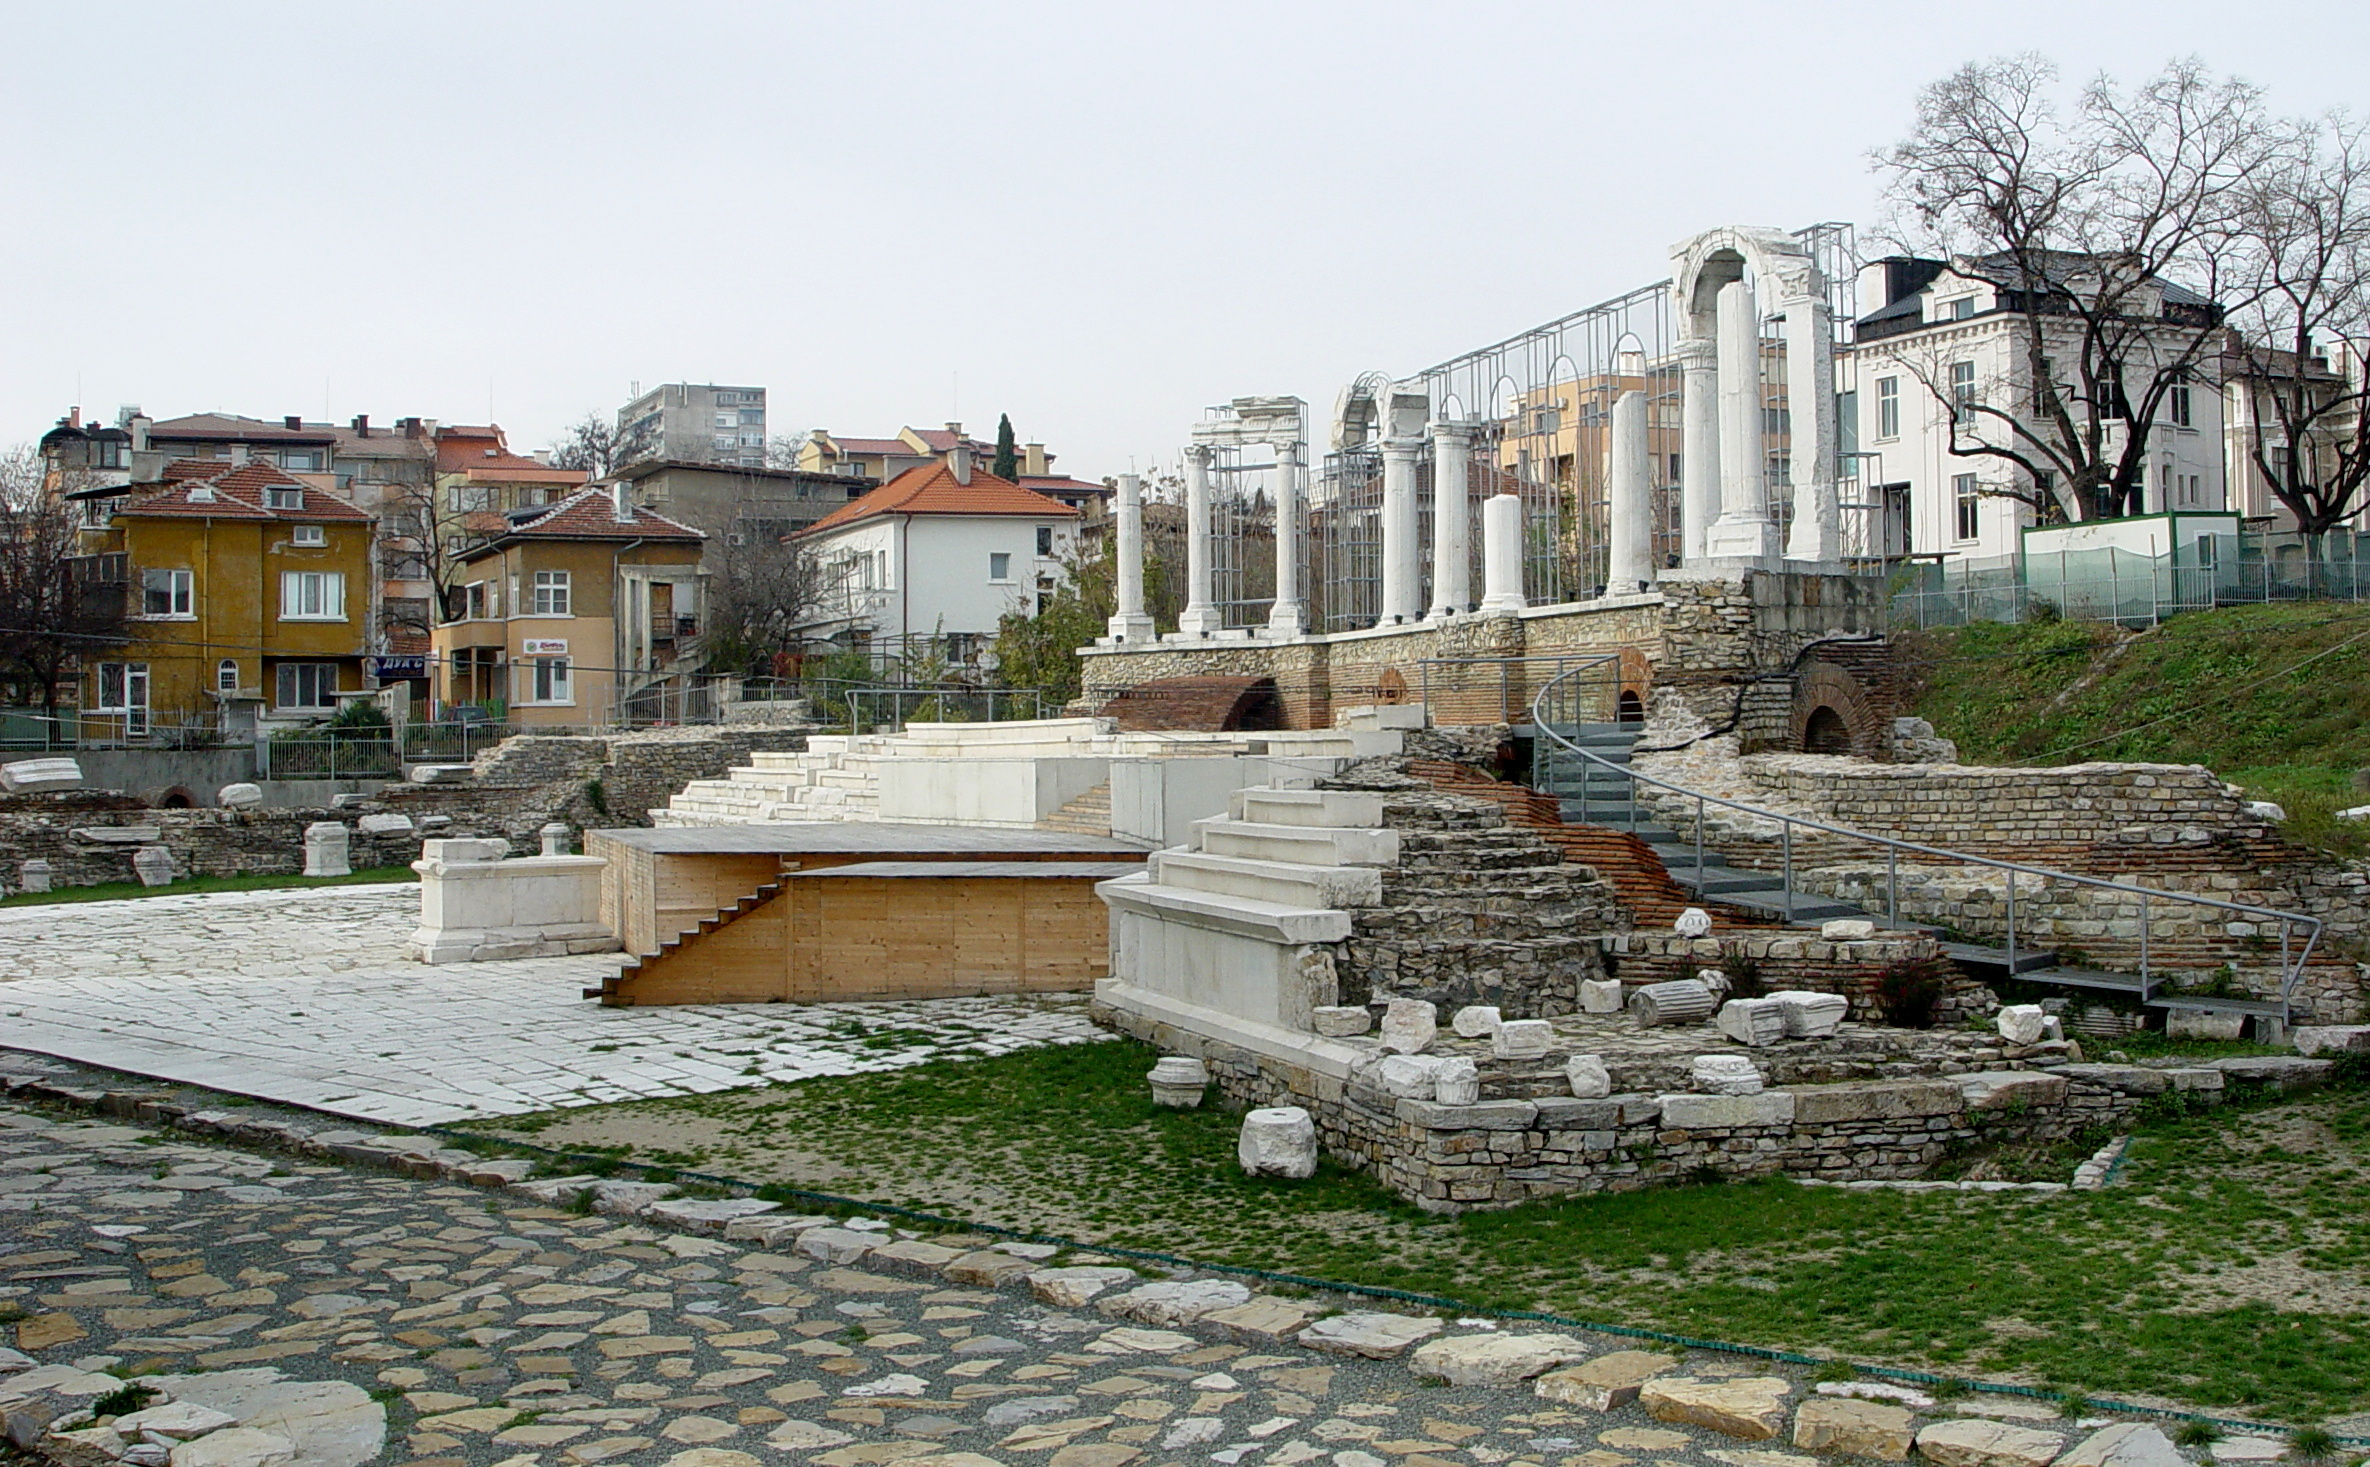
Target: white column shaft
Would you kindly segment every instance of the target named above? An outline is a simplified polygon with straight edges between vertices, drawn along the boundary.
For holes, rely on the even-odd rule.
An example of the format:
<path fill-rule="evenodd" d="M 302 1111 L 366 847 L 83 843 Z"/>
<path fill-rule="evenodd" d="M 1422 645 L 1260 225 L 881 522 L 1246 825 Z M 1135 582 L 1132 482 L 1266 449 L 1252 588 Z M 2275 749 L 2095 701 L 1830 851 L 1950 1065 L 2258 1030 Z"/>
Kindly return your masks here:
<path fill-rule="evenodd" d="M 1716 300 L 1716 334 L 1719 380 L 1720 514 L 1707 536 L 1707 554 L 1715 559 L 1768 560 L 1778 553 L 1775 526 L 1769 511 L 1763 426 L 1765 405 L 1761 381 L 1760 317 L 1755 293 L 1748 283 L 1739 279 L 1721 287 Z"/>
<path fill-rule="evenodd" d="M 1404 623 L 1422 618 L 1419 543 L 1419 520 L 1416 491 L 1418 440 L 1392 439 L 1382 445 L 1382 528 L 1383 540 L 1380 624 Z"/>
<path fill-rule="evenodd" d="M 1275 595 L 1268 622 L 1269 633 L 1279 636 L 1298 636 L 1306 631 L 1306 612 L 1299 585 L 1299 554 L 1302 514 L 1300 479 L 1300 447 L 1296 444 L 1276 445 L 1277 464 L 1273 489 L 1274 513 Z"/>
<path fill-rule="evenodd" d="M 1523 610 L 1527 604 L 1523 587 L 1523 507 L 1518 494 L 1500 494 L 1486 500 L 1483 510 L 1484 560 L 1484 597 L 1480 608 L 1483 613 L 1510 614 Z"/>
<path fill-rule="evenodd" d="M 1115 640 L 1142 641 L 1151 639 L 1152 623 L 1144 608 L 1141 477 L 1130 474 L 1119 476 L 1113 526 L 1116 538 L 1115 613 L 1109 620 L 1108 635 Z"/>
<path fill-rule="evenodd" d="M 1837 432 L 1832 345 L 1828 307 L 1814 274 L 1811 291 L 1785 300 L 1788 410 L 1791 437 L 1790 468 L 1793 515 L 1785 551 L 1786 559 L 1822 562 L 1838 561 L 1842 552 L 1838 493 Z"/>
<path fill-rule="evenodd" d="M 1607 594 L 1629 594 L 1655 578 L 1652 556 L 1652 468 L 1648 449 L 1646 393 L 1635 390 L 1624 392 L 1612 406 L 1608 472 L 1609 561 Z"/>
<path fill-rule="evenodd" d="M 1217 631 L 1223 618 L 1213 603 L 1212 500 L 1210 477 L 1211 449 L 1197 445 L 1186 451 L 1188 604 L 1180 617 L 1179 629 L 1182 634 L 1201 635 Z"/>
<path fill-rule="evenodd" d="M 1433 591 L 1430 615 L 1440 617 L 1463 613 L 1471 603 L 1469 521 L 1469 479 L 1471 435 L 1467 424 L 1443 422 L 1432 425 L 1434 476 L 1433 499 L 1434 521 Z"/>
<path fill-rule="evenodd" d="M 1719 515 L 1721 503 L 1718 386 L 1715 349 L 1711 340 L 1695 339 L 1682 343 L 1679 352 L 1682 369 L 1681 438 L 1682 562 L 1690 564 L 1704 558 L 1709 528 Z"/>

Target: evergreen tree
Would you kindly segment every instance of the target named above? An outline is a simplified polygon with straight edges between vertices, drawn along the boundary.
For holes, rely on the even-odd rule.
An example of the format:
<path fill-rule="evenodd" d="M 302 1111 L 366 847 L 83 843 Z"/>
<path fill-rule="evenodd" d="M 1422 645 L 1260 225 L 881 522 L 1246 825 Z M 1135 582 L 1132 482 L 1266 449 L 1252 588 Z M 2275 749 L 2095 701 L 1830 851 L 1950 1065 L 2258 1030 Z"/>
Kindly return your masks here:
<path fill-rule="evenodd" d="M 1008 414 L 1000 415 L 996 446 L 991 471 L 997 477 L 1016 482 L 1019 464 L 1014 431 Z"/>

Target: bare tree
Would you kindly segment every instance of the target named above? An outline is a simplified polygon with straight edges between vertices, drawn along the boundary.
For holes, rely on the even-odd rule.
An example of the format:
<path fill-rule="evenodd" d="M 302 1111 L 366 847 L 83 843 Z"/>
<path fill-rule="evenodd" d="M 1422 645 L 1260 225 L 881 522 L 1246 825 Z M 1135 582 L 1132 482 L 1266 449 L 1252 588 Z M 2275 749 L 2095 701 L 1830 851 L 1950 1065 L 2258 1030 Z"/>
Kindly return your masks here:
<path fill-rule="evenodd" d="M 803 431 L 775 435 L 768 440 L 765 455 L 765 468 L 785 471 L 795 470 L 809 435 Z"/>
<path fill-rule="evenodd" d="M 589 413 L 564 429 L 550 450 L 551 462 L 556 468 L 585 471 L 596 477 L 606 476 L 616 468 L 624 456 L 613 419 L 598 412 Z"/>
<path fill-rule="evenodd" d="M 8 501 L 0 506 L 0 662 L 11 668 L 22 695 L 33 697 L 54 719 L 62 687 L 73 677 L 78 658 L 122 641 L 127 604 L 126 576 L 119 556 L 83 556 L 80 552 L 80 519 L 75 505 L 36 493 L 27 501 L 18 498 L 11 483 Z"/>
<path fill-rule="evenodd" d="M 715 551 L 707 586 L 707 622 L 703 643 L 705 665 L 712 671 L 735 671 L 759 675 L 769 672 L 776 655 L 803 651 L 803 632 L 826 605 L 828 568 L 780 535 L 728 534 Z"/>
<path fill-rule="evenodd" d="M 2288 130 L 2265 114 L 2258 89 L 2182 60 L 2128 93 L 2103 76 L 2082 91 L 2071 116 L 2061 116 L 2050 99 L 2057 73 L 2046 61 L 2029 55 L 1968 65 L 1922 91 L 1911 135 L 1876 157 L 1896 209 L 1895 236 L 1911 252 L 1940 255 L 1996 287 L 2005 308 L 2023 319 L 2022 357 L 2011 380 L 1985 393 L 1911 364 L 1951 420 L 1951 454 L 2022 472 L 2020 481 L 1991 488 L 2085 520 L 2124 514 L 2138 503 L 2151 432 L 2178 391 L 2214 384 L 2225 312 L 2251 304 L 2260 284 L 2246 270 L 2241 205 L 2284 154 Z"/>
<path fill-rule="evenodd" d="M 2251 466 L 2317 549 L 2322 536 L 2361 509 L 2365 484 L 2370 478 L 2370 136 L 2344 116 L 2331 115 L 2296 127 L 2290 148 L 2243 196 L 2239 224 L 2251 285 L 2249 304 L 2236 314 L 2224 371 L 2245 398 L 2243 432 Z"/>
<path fill-rule="evenodd" d="M 0 453 L 0 505 L 13 510 L 27 508 L 43 496 L 44 466 L 37 448 L 32 443 L 20 443 Z"/>

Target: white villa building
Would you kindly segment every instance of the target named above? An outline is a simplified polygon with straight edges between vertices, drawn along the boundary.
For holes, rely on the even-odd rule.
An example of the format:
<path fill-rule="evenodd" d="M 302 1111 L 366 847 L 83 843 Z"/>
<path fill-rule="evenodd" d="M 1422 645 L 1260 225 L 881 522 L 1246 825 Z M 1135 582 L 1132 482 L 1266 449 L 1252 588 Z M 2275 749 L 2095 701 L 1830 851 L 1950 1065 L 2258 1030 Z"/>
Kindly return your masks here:
<path fill-rule="evenodd" d="M 2032 393 L 2027 348 L 2028 319 L 2011 301 L 2012 277 L 1967 257 L 1948 262 L 1899 257 L 1871 262 L 1859 274 L 1858 299 L 1876 307 L 1859 317 L 1848 352 L 1857 389 L 1842 398 L 1844 451 L 1853 456 L 1871 539 L 1865 553 L 1955 557 L 1967 563 L 2002 560 L 2018 554 L 2020 531 L 2036 522 L 2032 506 L 1996 492 L 2007 487 L 2030 493 L 2032 478 L 2000 458 L 1951 454 L 1953 403 L 2024 403 Z M 2214 512 L 2227 508 L 2223 390 L 2213 379 L 2219 356 L 2208 350 L 2195 387 L 2170 393 L 2145 465 L 2139 514 Z M 2212 304 L 2174 284 L 2161 287 L 2167 355 L 2178 352 L 2211 317 Z M 2006 443 L 2004 423 L 1974 415 L 1960 429 L 1960 439 Z M 2067 347 L 2056 357 L 2069 371 L 2076 351 L 2069 326 Z"/>
<path fill-rule="evenodd" d="M 976 468 L 969 453 L 959 448 L 945 460 L 913 467 L 794 535 L 794 542 L 820 573 L 823 605 L 802 629 L 810 637 L 898 654 L 931 640 L 948 661 L 966 661 L 994 637 L 1001 616 L 1016 611 L 1034 614 L 1065 577 L 1064 560 L 1074 549 L 1079 510 Z"/>

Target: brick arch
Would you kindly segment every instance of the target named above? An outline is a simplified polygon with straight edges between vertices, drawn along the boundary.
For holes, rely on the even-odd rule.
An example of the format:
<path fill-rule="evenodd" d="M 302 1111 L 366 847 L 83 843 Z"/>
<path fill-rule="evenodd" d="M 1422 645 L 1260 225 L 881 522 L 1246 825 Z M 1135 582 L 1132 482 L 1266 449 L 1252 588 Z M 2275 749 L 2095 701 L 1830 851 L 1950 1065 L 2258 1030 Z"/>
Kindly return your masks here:
<path fill-rule="evenodd" d="M 1864 758 L 1879 758 L 1884 747 L 1883 718 L 1868 690 L 1850 671 L 1831 663 L 1812 659 L 1795 673 L 1790 725 L 1789 748 L 1811 752 L 1846 752 Z"/>
<path fill-rule="evenodd" d="M 1617 686 L 1616 703 L 1616 722 L 1642 722 L 1647 709 L 1651 707 L 1652 691 L 1652 662 L 1642 651 L 1634 647 L 1619 648 L 1616 669 Z"/>

